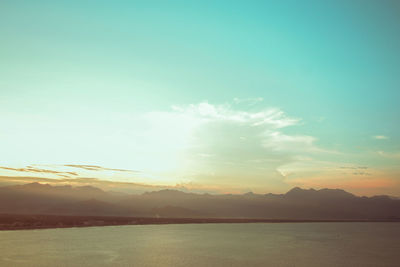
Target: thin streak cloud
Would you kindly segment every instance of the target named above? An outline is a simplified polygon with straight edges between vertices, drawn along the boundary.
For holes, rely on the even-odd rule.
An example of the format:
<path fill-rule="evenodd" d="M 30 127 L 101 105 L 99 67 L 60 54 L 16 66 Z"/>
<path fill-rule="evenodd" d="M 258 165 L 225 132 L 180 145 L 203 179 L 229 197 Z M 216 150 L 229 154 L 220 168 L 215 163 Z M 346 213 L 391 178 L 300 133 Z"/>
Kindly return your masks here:
<path fill-rule="evenodd" d="M 372 137 L 375 139 L 380 140 L 386 140 L 390 138 L 384 135 L 377 135 Z"/>

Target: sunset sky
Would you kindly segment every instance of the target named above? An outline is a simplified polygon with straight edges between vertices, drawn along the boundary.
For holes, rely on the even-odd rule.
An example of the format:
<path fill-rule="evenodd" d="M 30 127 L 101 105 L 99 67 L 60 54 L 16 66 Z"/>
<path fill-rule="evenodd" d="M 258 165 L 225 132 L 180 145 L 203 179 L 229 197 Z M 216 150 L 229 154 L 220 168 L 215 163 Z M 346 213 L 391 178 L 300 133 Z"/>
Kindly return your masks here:
<path fill-rule="evenodd" d="M 107 183 L 159 185 L 218 193 L 269 192 L 284 192 L 295 186 L 306 188 L 341 188 L 357 194 L 387 194 L 400 197 L 400 1 L 174 1 L 0 1 L 0 177 L 1 184 L 43 178 L 65 182 L 82 181 L 86 178 L 96 178 Z"/>

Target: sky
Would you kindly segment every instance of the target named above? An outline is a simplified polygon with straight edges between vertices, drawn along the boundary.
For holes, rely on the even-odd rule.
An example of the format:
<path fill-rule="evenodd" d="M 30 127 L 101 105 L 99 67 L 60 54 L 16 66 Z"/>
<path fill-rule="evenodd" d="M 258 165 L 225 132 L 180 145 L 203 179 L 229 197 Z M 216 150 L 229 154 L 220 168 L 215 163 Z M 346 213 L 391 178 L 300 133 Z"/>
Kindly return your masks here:
<path fill-rule="evenodd" d="M 306 188 L 340 188 L 363 195 L 386 194 L 400 196 L 400 5 L 398 1 L 42 1 L 4 1 L 0 1 L 0 175 L 3 182 L 35 177 L 67 182 L 91 178 L 108 183 L 131 183 L 151 186 L 158 185 L 219 193 L 268 192 L 284 192 L 295 186 Z"/>

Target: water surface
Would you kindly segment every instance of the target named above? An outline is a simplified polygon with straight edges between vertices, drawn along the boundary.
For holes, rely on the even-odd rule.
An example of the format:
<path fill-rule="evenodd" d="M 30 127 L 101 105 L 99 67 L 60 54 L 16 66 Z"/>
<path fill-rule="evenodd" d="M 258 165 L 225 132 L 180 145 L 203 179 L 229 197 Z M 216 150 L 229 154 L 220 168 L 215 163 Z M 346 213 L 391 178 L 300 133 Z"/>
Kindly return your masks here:
<path fill-rule="evenodd" d="M 197 224 L 175 225 L 145 225 L 53 229 L 39 230 L 0 231 L 0 266 L 308 266 L 400 266 L 400 223 L 250 223 L 248 224 Z"/>

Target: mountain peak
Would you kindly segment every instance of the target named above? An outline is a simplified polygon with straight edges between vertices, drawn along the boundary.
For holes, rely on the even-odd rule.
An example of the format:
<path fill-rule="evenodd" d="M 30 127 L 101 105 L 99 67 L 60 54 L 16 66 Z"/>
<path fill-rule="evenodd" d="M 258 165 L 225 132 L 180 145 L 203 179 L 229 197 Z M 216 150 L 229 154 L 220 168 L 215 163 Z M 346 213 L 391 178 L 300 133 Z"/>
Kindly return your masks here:
<path fill-rule="evenodd" d="M 285 194 L 285 196 L 305 199 L 312 197 L 313 198 L 323 198 L 325 199 L 330 198 L 328 199 L 335 198 L 345 198 L 354 197 L 354 195 L 344 190 L 340 189 L 330 189 L 326 188 L 318 190 L 312 189 L 314 188 L 308 189 L 303 189 L 299 187 L 295 187 L 289 191 Z"/>
<path fill-rule="evenodd" d="M 303 189 L 299 187 L 295 187 L 291 189 L 285 194 L 290 194 L 290 193 L 303 191 Z"/>
<path fill-rule="evenodd" d="M 318 191 L 320 195 L 330 196 L 335 197 L 354 197 L 354 195 L 342 189 L 329 189 L 325 188 Z"/>
<path fill-rule="evenodd" d="M 303 189 L 299 187 L 295 187 L 293 188 L 286 193 L 285 195 L 296 195 L 303 194 L 312 193 L 316 192 L 316 190 L 312 188 L 310 189 Z"/>

